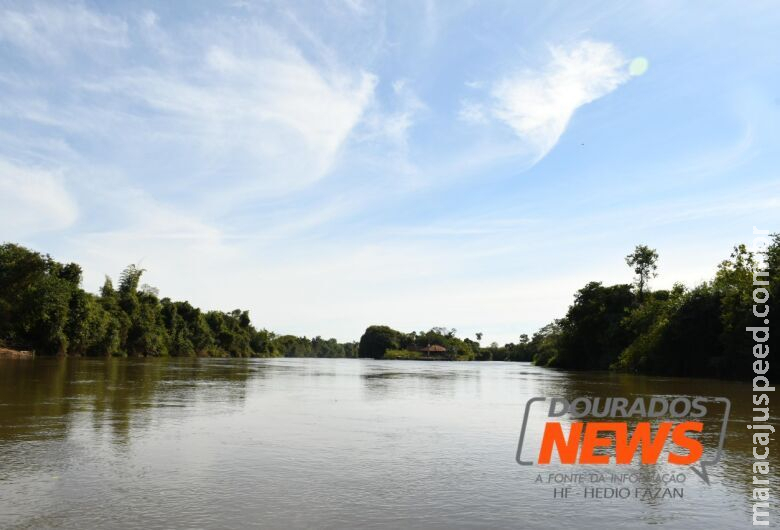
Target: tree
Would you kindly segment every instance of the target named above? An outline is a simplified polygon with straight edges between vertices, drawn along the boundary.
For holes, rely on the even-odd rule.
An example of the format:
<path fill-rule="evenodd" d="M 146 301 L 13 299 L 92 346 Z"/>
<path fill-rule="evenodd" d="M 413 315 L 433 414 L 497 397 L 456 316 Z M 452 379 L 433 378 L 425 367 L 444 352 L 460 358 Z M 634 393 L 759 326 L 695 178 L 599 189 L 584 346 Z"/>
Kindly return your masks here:
<path fill-rule="evenodd" d="M 635 296 L 628 284 L 604 286 L 599 282 L 591 282 L 577 292 L 574 303 L 570 307 L 565 317 L 560 322 L 561 333 L 557 343 L 558 355 L 549 363 L 563 368 L 576 369 L 608 369 L 617 359 L 622 350 L 630 344 L 632 336 L 622 325 L 623 320 L 635 303 Z"/>
<path fill-rule="evenodd" d="M 122 271 L 117 289 L 107 275 L 98 296 L 81 289 L 82 268 L 74 263 L 62 264 L 49 257 L 14 244 L 2 244 L 0 248 L 0 345 L 23 349 L 31 349 L 42 355 L 55 354 L 107 356 L 114 355 L 234 356 L 239 357 L 259 356 L 264 357 L 278 356 L 281 348 L 286 353 L 299 356 L 356 357 L 356 343 L 340 344 L 334 339 L 328 339 L 287 336 L 280 338 L 265 330 L 257 331 L 252 324 L 248 311 L 237 309 L 227 313 L 216 311 L 205 313 L 186 302 L 175 302 L 167 298 L 160 299 L 156 288 L 140 283 L 144 270 L 132 264 Z"/>
<path fill-rule="evenodd" d="M 663 300 L 654 297 L 635 309 L 624 322 L 624 326 L 641 331 L 623 351 L 614 366 L 620 369 L 643 373 L 685 376 L 711 376 L 728 377 L 727 363 L 721 339 L 722 325 L 720 320 L 721 304 L 721 294 L 705 283 L 689 291 L 679 285 L 674 288 L 667 299 Z"/>
<path fill-rule="evenodd" d="M 68 342 L 66 327 L 69 318 L 70 302 L 73 293 L 79 290 L 81 270 L 77 264 L 64 265 L 55 261 L 50 257 L 14 244 L 2 244 L 0 248 L 0 341 L 46 354 L 63 354 L 67 352 Z"/>
<path fill-rule="evenodd" d="M 254 334 L 250 341 L 250 346 L 256 356 L 261 357 L 275 357 L 281 355 L 281 352 L 279 351 L 274 343 L 274 334 L 262 329 L 254 333 Z"/>
<path fill-rule="evenodd" d="M 358 354 L 360 358 L 382 358 L 388 349 L 398 349 L 400 345 L 400 332 L 397 331 L 387 326 L 381 325 L 373 325 L 368 327 L 362 336 L 359 343 Z"/>
<path fill-rule="evenodd" d="M 751 334 L 744 332 L 746 327 L 758 325 L 752 311 L 753 305 L 753 287 L 754 272 L 757 268 L 758 264 L 753 253 L 748 251 L 745 245 L 736 245 L 729 258 L 720 263 L 711 287 L 718 298 L 720 306 L 718 312 L 723 330 L 719 336 L 723 351 L 722 358 L 717 362 L 724 372 L 731 372 L 745 376 L 749 376 L 753 358 L 751 349 L 753 345 Z"/>
<path fill-rule="evenodd" d="M 633 268 L 636 275 L 635 282 L 638 288 L 639 299 L 642 300 L 646 288 L 650 279 L 656 277 L 658 255 L 655 249 L 652 249 L 645 245 L 637 245 L 632 253 L 626 256 L 625 260 L 628 265 Z"/>
<path fill-rule="evenodd" d="M 105 336 L 112 331 L 109 328 L 110 316 L 100 304 L 95 296 L 78 288 L 72 293 L 69 305 L 69 315 L 65 330 L 67 336 L 69 340 L 68 353 L 74 355 L 99 354 L 101 347 L 110 346 L 113 338 Z"/>
<path fill-rule="evenodd" d="M 275 345 L 282 354 L 287 357 L 309 357 L 313 355 L 312 342 L 305 337 L 299 337 L 292 335 L 283 335 L 278 337 L 274 341 Z"/>
<path fill-rule="evenodd" d="M 535 364 L 542 366 L 554 365 L 559 353 L 559 344 L 561 333 L 561 320 L 557 320 L 544 326 L 533 335 L 529 344 L 531 352 L 531 358 Z"/>
<path fill-rule="evenodd" d="M 120 276 L 119 291 L 121 294 L 131 293 L 135 294 L 138 289 L 140 279 L 145 270 L 139 268 L 135 265 L 131 264 L 123 270 Z"/>

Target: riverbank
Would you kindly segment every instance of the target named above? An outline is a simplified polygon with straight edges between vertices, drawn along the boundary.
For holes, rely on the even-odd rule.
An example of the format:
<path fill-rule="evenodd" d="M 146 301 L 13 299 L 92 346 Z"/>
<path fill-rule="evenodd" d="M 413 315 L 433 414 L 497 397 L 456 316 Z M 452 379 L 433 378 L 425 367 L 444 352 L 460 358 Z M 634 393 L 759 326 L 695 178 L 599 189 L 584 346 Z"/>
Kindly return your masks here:
<path fill-rule="evenodd" d="M 35 353 L 31 351 L 24 351 L 16 350 L 0 347 L 0 359 L 27 359 L 35 357 Z"/>
<path fill-rule="evenodd" d="M 390 349 L 384 352 L 386 353 L 379 359 L 388 360 L 408 360 L 431 361 L 451 361 L 458 360 L 450 356 L 449 357 L 444 355 L 425 353 L 418 351 Z"/>

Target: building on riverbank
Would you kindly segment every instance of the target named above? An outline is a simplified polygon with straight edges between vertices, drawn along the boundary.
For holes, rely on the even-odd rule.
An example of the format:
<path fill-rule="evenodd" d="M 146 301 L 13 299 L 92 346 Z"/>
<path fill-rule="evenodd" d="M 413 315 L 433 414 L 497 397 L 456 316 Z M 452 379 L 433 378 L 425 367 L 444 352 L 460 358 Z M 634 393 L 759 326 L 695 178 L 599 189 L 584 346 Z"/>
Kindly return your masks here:
<path fill-rule="evenodd" d="M 430 345 L 429 345 L 420 349 L 421 352 L 425 353 L 426 356 L 430 356 L 431 354 L 436 355 L 442 355 L 448 351 L 445 347 L 438 345 Z"/>

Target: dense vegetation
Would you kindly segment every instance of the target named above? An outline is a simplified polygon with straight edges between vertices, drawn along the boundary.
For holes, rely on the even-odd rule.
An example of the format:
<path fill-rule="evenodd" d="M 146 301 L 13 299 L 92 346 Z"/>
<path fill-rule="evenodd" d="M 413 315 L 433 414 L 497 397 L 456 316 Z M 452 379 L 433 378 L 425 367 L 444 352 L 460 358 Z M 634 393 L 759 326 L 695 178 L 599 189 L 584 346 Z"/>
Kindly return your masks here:
<path fill-rule="evenodd" d="M 277 334 L 253 327 L 247 311 L 202 311 L 187 303 L 159 297 L 155 288 L 139 284 L 144 271 L 131 265 L 121 273 L 117 287 L 107 278 L 98 296 L 81 289 L 81 269 L 76 263 L 64 264 L 14 244 L 0 245 L 0 346 L 33 350 L 40 354 L 270 357 L 274 356 L 421 359 L 531 361 L 541 365 L 572 369 L 618 370 L 654 374 L 748 379 L 751 373 L 753 337 L 744 328 L 763 324 L 752 314 L 753 279 L 758 260 L 743 244 L 735 247 L 730 257 L 719 264 L 714 278 L 690 289 L 678 283 L 671 290 L 650 290 L 650 281 L 656 276 L 658 253 L 645 245 L 638 246 L 625 260 L 636 274 L 636 283 L 606 286 L 592 281 L 578 291 L 565 316 L 543 327 L 531 336 L 521 335 L 517 343 L 481 347 L 482 333 L 476 333 L 476 340 L 457 338 L 455 329 L 439 328 L 405 334 L 386 326 L 369 326 L 358 343 L 341 343 L 331 340 Z M 780 235 L 775 234 L 764 253 L 769 293 L 769 315 L 775 315 L 780 294 Z M 442 346 L 446 351 L 433 354 L 422 351 L 427 346 Z"/>
<path fill-rule="evenodd" d="M 407 359 L 422 358 L 443 358 L 453 360 L 472 360 L 477 359 L 480 351 L 478 343 L 467 338 L 463 340 L 455 337 L 456 329 L 434 328 L 428 331 L 405 333 L 393 329 L 387 326 L 377 326 L 369 326 L 359 341 L 358 357 L 379 358 L 403 358 Z M 441 346 L 447 350 L 443 354 L 426 355 L 420 354 L 421 350 L 428 346 Z"/>
<path fill-rule="evenodd" d="M 500 347 L 496 342 L 487 347 L 482 347 L 479 342 L 483 333 L 476 333 L 476 340 L 457 338 L 455 329 L 435 327 L 428 331 L 405 333 L 383 325 L 375 325 L 368 327 L 359 341 L 358 357 L 393 359 L 422 359 L 471 360 L 485 361 L 489 360 L 510 361 L 531 361 L 542 336 L 535 336 L 535 342 L 531 341 L 527 335 L 521 335 L 519 344 L 510 343 Z M 428 346 L 441 346 L 447 350 L 442 353 L 427 353 L 422 350 Z"/>
<path fill-rule="evenodd" d="M 648 281 L 655 276 L 657 254 L 643 245 L 626 258 L 637 274 L 635 285 L 605 286 L 598 282 L 591 282 L 578 291 L 566 315 L 538 332 L 531 341 L 532 357 L 537 364 L 573 369 L 614 369 L 649 374 L 747 379 L 752 376 L 753 340 L 746 327 L 765 325 L 753 313 L 754 272 L 758 265 L 756 256 L 743 245 L 737 245 L 728 259 L 719 264 L 714 278 L 690 289 L 678 283 L 670 290 L 650 291 Z M 757 279 L 767 281 L 769 315 L 777 315 L 777 302 L 780 297 L 780 235 L 773 234 L 769 245 L 763 253 L 767 275 Z"/>
<path fill-rule="evenodd" d="M 188 303 L 158 297 L 157 289 L 139 284 L 144 270 L 131 265 L 121 273 L 117 287 L 108 277 L 97 296 L 81 289 L 81 267 L 75 263 L 61 264 L 52 258 L 14 244 L 5 244 L 0 247 L 0 346 L 31 350 L 39 354 L 106 355 L 270 357 L 275 356 L 354 357 L 357 353 L 357 345 L 353 343 L 342 344 L 333 339 L 278 336 L 264 329 L 258 330 L 252 325 L 247 311 L 235 310 L 228 313 L 217 311 L 202 311 Z"/>
<path fill-rule="evenodd" d="M 764 325 L 752 313 L 753 275 L 757 265 L 756 257 L 742 245 L 735 247 L 730 257 L 719 264 L 714 279 L 691 288 L 676 283 L 671 290 L 651 291 L 649 282 L 656 276 L 658 253 L 645 245 L 640 245 L 625 259 L 636 275 L 636 283 L 606 286 L 598 282 L 590 282 L 577 292 L 573 303 L 564 317 L 544 326 L 531 337 L 522 334 L 516 344 L 480 346 L 481 334 L 477 334 L 477 341 L 456 339 L 453 332 L 438 328 L 423 333 L 403 333 L 384 326 L 370 326 L 360 340 L 359 356 L 378 358 L 426 358 L 418 352 L 426 345 L 435 344 L 447 347 L 449 358 L 463 360 L 531 361 L 537 364 L 576 370 L 617 370 L 651 374 L 748 379 L 752 373 L 752 337 L 745 327 Z M 769 286 L 769 315 L 777 314 L 777 301 L 780 297 L 780 235 L 774 234 L 764 255 Z"/>

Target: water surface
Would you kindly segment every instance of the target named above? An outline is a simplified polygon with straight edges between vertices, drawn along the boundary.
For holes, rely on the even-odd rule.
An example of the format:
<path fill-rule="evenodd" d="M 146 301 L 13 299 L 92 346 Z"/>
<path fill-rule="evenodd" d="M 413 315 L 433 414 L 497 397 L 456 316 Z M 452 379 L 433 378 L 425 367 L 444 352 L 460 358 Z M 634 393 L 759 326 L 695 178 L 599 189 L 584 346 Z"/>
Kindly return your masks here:
<path fill-rule="evenodd" d="M 606 528 L 736 528 L 750 525 L 751 441 L 745 426 L 750 420 L 750 387 L 741 383 L 596 373 L 565 373 L 518 363 L 467 363 L 315 359 L 228 360 L 38 359 L 27 361 L 0 361 L 0 527 L 5 528 L 434 528 Z M 552 499 L 552 487 L 533 483 L 540 473 L 570 470 L 554 465 L 544 469 L 516 465 L 514 458 L 525 403 L 531 396 L 643 396 L 672 394 L 730 397 L 733 407 L 724 460 L 710 469 L 710 487 L 688 471 L 682 499 Z M 642 486 L 655 486 L 655 472 L 686 471 L 678 466 L 635 466 L 617 470 L 640 473 Z M 777 451 L 772 452 L 772 466 L 777 469 Z M 538 422 L 531 422 L 531 432 L 540 429 Z M 777 475 L 773 475 L 773 490 L 778 491 Z"/>

